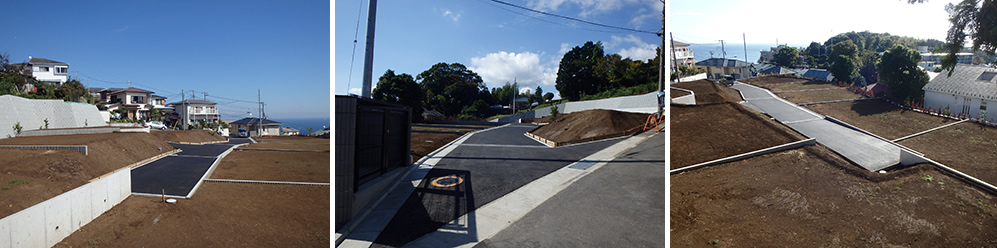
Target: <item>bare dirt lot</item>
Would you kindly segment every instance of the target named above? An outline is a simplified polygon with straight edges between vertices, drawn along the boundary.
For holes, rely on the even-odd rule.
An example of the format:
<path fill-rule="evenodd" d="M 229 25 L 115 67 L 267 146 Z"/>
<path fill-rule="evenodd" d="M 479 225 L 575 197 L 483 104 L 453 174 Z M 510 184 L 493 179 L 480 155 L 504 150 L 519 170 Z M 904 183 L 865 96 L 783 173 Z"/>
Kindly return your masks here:
<path fill-rule="evenodd" d="M 411 154 L 413 158 L 413 162 L 418 161 L 418 160 L 446 144 L 460 137 L 463 134 L 447 133 L 411 133 Z"/>
<path fill-rule="evenodd" d="M 757 77 L 749 79 L 743 80 L 738 81 L 746 83 L 753 85 L 758 86 L 765 88 L 776 85 L 780 84 L 801 83 L 810 81 L 806 79 L 802 79 L 787 77 L 783 77 L 769 76 L 767 77 Z"/>
<path fill-rule="evenodd" d="M 817 146 L 786 151 L 735 162 L 694 170 L 671 176 L 671 245 L 678 247 L 871 247 L 987 247 L 997 245 L 997 198 L 935 169 L 929 165 L 920 165 L 882 176 L 860 170 L 824 147 Z"/>
<path fill-rule="evenodd" d="M 549 124 L 538 128 L 532 131 L 533 134 L 558 143 L 575 143 L 628 135 L 632 135 L 641 130 L 647 119 L 648 114 L 622 112 L 611 110 L 594 109 L 585 111 L 575 112 L 565 116 L 559 116 Z"/>
<path fill-rule="evenodd" d="M 801 135 L 754 112 L 734 103 L 690 106 L 671 106 L 671 120 L 670 124 L 671 132 L 671 168 L 679 168 L 699 163 L 796 141 L 804 139 Z"/>
<path fill-rule="evenodd" d="M 842 88 L 832 84 L 828 82 L 816 81 L 812 80 L 810 81 L 802 80 L 802 81 L 793 83 L 783 84 L 775 84 L 765 85 L 763 88 L 769 89 L 770 91 L 778 93 L 779 92 L 791 91 L 812 90 L 820 90 L 827 89 Z"/>
<path fill-rule="evenodd" d="M 165 141 L 178 142 L 183 142 L 196 143 L 218 141 L 226 141 L 226 138 L 216 133 L 206 130 L 184 130 L 168 131 L 152 130 L 149 132 Z"/>
<path fill-rule="evenodd" d="M 176 205 L 163 203 L 161 199 L 153 197 L 131 196 L 124 201 L 62 241 L 56 247 L 330 247 L 329 207 L 330 191 L 328 186 L 258 184 L 211 182 L 205 182 L 193 199 L 180 200 Z"/>
<path fill-rule="evenodd" d="M 865 97 L 849 91 L 846 88 L 841 87 L 837 88 L 833 88 L 826 90 L 820 90 L 804 91 L 780 93 L 776 93 L 777 96 L 791 102 L 799 104 L 841 100 L 851 100 L 865 98 Z"/>
<path fill-rule="evenodd" d="M 0 145 L 88 145 L 89 155 L 85 156 L 81 152 L 67 151 L 0 149 L 0 203 L 0 217 L 4 217 L 82 185 L 92 179 L 142 160 L 173 150 L 173 147 L 157 137 L 147 133 L 107 133 L 103 134 L 69 135 L 23 137 L 0 139 Z"/>
<path fill-rule="evenodd" d="M 234 151 L 227 155 L 218 166 L 210 177 L 214 179 L 227 179 L 250 180 L 304 182 L 311 182 L 330 183 L 330 152 L 296 152 L 274 151 Z"/>
<path fill-rule="evenodd" d="M 887 139 L 895 139 L 954 122 L 955 120 L 902 109 L 883 100 L 863 100 L 861 101 L 843 102 L 809 105 L 805 107 L 821 114 L 830 116 L 880 136 Z"/>
<path fill-rule="evenodd" d="M 330 151 L 330 139 L 313 137 L 297 136 L 272 136 L 270 137 L 264 137 L 254 138 L 257 143 L 250 144 L 242 147 L 248 148 L 269 149 L 309 150 Z"/>
<path fill-rule="evenodd" d="M 673 87 L 690 90 L 694 92 L 697 105 L 713 104 L 727 102 L 739 102 L 742 100 L 740 94 L 737 90 L 703 79 L 705 80 L 699 80 L 687 82 L 682 82 L 670 85 Z"/>
<path fill-rule="evenodd" d="M 967 122 L 948 127 L 904 140 L 898 143 L 925 154 L 928 158 L 989 183 L 993 185 L 997 184 L 997 165 L 993 162 L 997 160 L 997 128 Z"/>

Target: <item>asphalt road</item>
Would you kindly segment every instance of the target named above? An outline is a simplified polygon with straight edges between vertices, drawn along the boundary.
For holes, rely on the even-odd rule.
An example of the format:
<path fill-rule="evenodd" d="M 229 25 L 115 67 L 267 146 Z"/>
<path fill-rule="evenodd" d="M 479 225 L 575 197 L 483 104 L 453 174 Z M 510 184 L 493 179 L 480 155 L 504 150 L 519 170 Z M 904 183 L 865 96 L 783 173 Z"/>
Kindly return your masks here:
<path fill-rule="evenodd" d="M 465 214 L 507 194 L 522 186 L 611 145 L 619 141 L 618 139 L 558 148 L 548 148 L 522 134 L 536 126 L 528 124 L 513 124 L 508 126 L 475 134 L 437 163 L 389 222 L 371 247 L 399 247 L 439 228 Z"/>
<path fill-rule="evenodd" d="M 183 151 L 131 170 L 133 193 L 160 194 L 164 191 L 167 195 L 184 197 L 189 194 L 221 153 L 233 146 L 244 143 L 250 143 L 249 139 L 241 138 L 233 138 L 228 142 L 224 143 L 200 145 L 170 144 L 176 148 L 182 149 Z"/>
<path fill-rule="evenodd" d="M 798 106 L 777 99 L 766 90 L 761 88 L 738 82 L 732 87 L 740 91 L 751 107 L 761 112 L 766 113 L 808 137 L 816 138 L 818 142 L 837 152 L 850 160 L 871 171 L 879 170 L 900 163 L 900 148 L 890 143 L 823 119 L 823 116 L 815 114 Z"/>
<path fill-rule="evenodd" d="M 665 223 L 668 216 L 666 200 L 668 193 L 665 180 L 669 173 L 669 167 L 665 160 L 668 136 L 659 133 L 625 152 L 616 159 L 575 182 L 537 207 L 507 228 L 488 239 L 482 241 L 474 247 L 660 247 L 667 243 Z"/>

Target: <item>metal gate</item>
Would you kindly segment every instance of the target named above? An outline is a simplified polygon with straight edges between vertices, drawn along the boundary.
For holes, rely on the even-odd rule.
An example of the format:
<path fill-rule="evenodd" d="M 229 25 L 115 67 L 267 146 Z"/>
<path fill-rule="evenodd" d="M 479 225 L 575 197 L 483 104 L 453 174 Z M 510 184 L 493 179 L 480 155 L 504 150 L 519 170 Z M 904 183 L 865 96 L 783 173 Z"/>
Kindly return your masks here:
<path fill-rule="evenodd" d="M 360 185 L 388 172 L 391 168 L 407 166 L 410 158 L 409 143 L 410 112 L 407 108 L 380 106 L 370 106 L 360 105 L 357 110 L 354 190 L 358 189 Z"/>

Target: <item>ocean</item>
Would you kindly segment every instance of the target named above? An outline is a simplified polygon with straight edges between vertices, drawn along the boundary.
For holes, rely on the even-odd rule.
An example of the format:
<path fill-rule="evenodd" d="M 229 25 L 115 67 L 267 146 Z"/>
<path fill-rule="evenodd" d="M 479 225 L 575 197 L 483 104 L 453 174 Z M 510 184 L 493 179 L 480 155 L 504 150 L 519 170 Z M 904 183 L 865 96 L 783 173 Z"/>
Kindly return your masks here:
<path fill-rule="evenodd" d="M 694 58 L 697 61 L 702 61 L 711 58 L 711 51 L 714 58 L 722 58 L 722 50 L 725 50 L 727 54 L 727 58 L 736 59 L 744 61 L 745 53 L 745 45 L 742 43 L 730 43 L 726 42 L 722 45 L 724 49 L 721 49 L 721 45 L 718 41 L 717 43 L 698 43 L 690 44 L 690 48 L 693 52 Z M 746 45 L 747 49 L 747 62 L 753 63 L 757 63 L 760 56 L 760 51 L 764 50 L 768 50 L 776 45 L 774 43 L 770 44 L 749 44 Z M 804 48 L 810 45 L 808 44 L 787 44 L 788 46 L 798 48 Z"/>
<path fill-rule="evenodd" d="M 301 134 L 306 134 L 308 131 L 308 127 L 312 128 L 312 132 L 331 127 L 331 118 L 274 118 L 270 120 L 278 121 L 282 123 L 282 127 L 288 127 L 300 130 Z"/>

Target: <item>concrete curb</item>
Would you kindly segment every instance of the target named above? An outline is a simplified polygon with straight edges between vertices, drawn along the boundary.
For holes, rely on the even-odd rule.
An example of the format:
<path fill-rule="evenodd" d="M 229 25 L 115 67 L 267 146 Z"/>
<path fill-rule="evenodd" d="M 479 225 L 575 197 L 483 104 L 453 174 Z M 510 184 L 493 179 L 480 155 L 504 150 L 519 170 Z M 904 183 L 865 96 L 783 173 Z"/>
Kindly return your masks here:
<path fill-rule="evenodd" d="M 933 128 L 920 132 L 903 137 L 894 140 L 891 142 L 897 142 L 910 138 L 914 137 L 934 131 L 947 127 L 961 123 L 968 121 L 969 121 L 969 119 L 966 119 L 948 124 Z"/>
<path fill-rule="evenodd" d="M 168 141 L 168 143 L 182 144 L 191 145 L 197 145 L 212 144 L 229 142 L 229 140 L 224 140 L 226 141 L 212 141 L 195 143 L 191 142 L 178 142 Z"/>
<path fill-rule="evenodd" d="M 240 146 L 246 145 L 246 143 L 243 144 L 235 145 L 231 147 L 224 152 L 217 156 L 215 160 L 206 172 L 201 177 L 198 182 L 184 198 L 190 199 L 192 196 L 203 182 L 203 181 L 209 177 L 223 158 L 236 148 Z"/>
<path fill-rule="evenodd" d="M 862 133 L 876 138 L 887 142 L 909 152 L 911 152 L 920 156 L 923 156 L 923 154 L 914 150 L 901 145 L 893 141 L 884 138 L 862 129 L 829 116 L 825 116 L 825 120 L 826 119 L 832 122 L 850 129 L 852 129 Z"/>
<path fill-rule="evenodd" d="M 258 148 L 239 148 L 236 150 L 243 151 L 277 151 L 298 152 L 330 152 L 330 150 L 306 150 L 286 149 L 278 149 Z"/>
<path fill-rule="evenodd" d="M 273 184 L 296 185 L 308 185 L 325 186 L 329 186 L 332 184 L 328 183 L 302 182 L 280 181 L 274 181 L 252 180 L 225 179 L 205 179 L 205 181 L 214 182 L 242 183 L 265 184 Z"/>
<path fill-rule="evenodd" d="M 879 97 L 875 97 L 871 98 L 862 98 L 858 99 L 840 100 L 826 101 L 816 102 L 806 103 L 796 104 L 799 106 L 805 106 L 819 104 L 835 103 L 842 102 L 851 102 L 865 100 L 871 100 L 882 99 Z"/>
<path fill-rule="evenodd" d="M 674 87 L 670 87 L 670 89 L 673 89 L 682 91 L 690 93 L 689 95 L 672 98 L 670 98 L 670 104 L 689 105 L 696 105 L 695 98 L 695 94 L 693 91 L 685 89 Z M 742 98 L 743 100 L 743 95 Z"/>
<path fill-rule="evenodd" d="M 808 139 L 784 144 L 749 152 L 727 157 L 705 162 L 680 168 L 676 169 L 670 170 L 670 174 L 678 173 L 702 167 L 725 163 L 732 162 L 766 154 L 807 146 L 817 145 L 816 138 L 810 138 Z"/>

